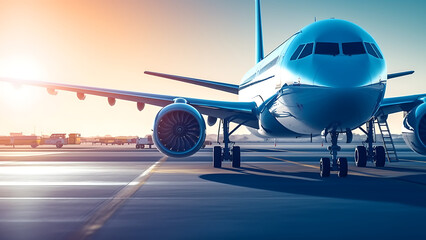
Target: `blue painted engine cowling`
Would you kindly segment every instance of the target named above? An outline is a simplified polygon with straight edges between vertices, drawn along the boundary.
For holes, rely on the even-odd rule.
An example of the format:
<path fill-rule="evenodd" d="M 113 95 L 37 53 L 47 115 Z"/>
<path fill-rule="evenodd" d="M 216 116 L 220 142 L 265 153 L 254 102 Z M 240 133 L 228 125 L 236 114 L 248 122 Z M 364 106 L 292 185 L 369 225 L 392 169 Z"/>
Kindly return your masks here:
<path fill-rule="evenodd" d="M 420 154 L 426 155 L 426 103 L 423 103 L 410 111 L 406 116 L 403 121 L 402 133 L 405 143 L 409 145 L 411 149 Z"/>
<path fill-rule="evenodd" d="M 155 119 L 153 137 L 156 147 L 163 153 L 168 156 L 175 157 L 186 157 L 194 154 L 203 146 L 206 135 L 205 129 L 206 129 L 205 123 L 203 118 L 197 109 L 186 103 L 173 103 L 160 110 Z"/>

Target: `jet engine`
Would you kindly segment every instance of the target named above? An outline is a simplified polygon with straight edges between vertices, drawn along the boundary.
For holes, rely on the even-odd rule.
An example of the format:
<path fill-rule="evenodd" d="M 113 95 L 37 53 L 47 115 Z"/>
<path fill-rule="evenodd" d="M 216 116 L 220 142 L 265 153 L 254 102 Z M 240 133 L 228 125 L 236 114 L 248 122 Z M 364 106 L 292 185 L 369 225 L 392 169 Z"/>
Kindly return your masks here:
<path fill-rule="evenodd" d="M 200 113 L 183 99 L 180 99 L 184 101 L 176 101 L 160 110 L 155 119 L 153 136 L 154 142 L 159 150 L 166 155 L 173 157 L 184 157 L 192 155 L 198 151 L 203 145 L 205 140 L 206 134 L 205 130 L 206 128 L 204 120 Z"/>
<path fill-rule="evenodd" d="M 406 116 L 403 121 L 402 133 L 405 143 L 409 145 L 411 149 L 420 154 L 426 155 L 426 103 L 423 103 L 410 111 Z"/>

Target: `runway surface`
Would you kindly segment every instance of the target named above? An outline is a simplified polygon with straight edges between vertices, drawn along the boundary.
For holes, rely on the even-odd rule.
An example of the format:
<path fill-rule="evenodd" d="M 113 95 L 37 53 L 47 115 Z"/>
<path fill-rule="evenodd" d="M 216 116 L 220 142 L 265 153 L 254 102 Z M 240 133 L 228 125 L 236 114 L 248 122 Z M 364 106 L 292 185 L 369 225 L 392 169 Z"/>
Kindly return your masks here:
<path fill-rule="evenodd" d="M 356 168 L 353 162 L 353 145 L 344 145 L 338 156 L 349 157 L 349 177 L 342 179 L 335 174 L 325 180 L 319 177 L 319 157 L 328 156 L 328 152 L 318 143 L 308 144 L 280 144 L 276 147 L 272 144 L 242 145 L 242 168 L 233 170 L 230 163 L 225 162 L 222 169 L 214 169 L 211 165 L 211 149 L 204 149 L 192 157 L 180 159 L 165 157 L 154 149 L 135 150 L 133 146 L 85 146 L 56 148 L 0 148 L 0 239 L 214 239 L 418 239 L 426 239 L 426 158 L 410 151 L 405 145 L 398 146 L 400 162 L 387 164 L 385 168 L 377 169 L 370 162 L 367 168 Z"/>

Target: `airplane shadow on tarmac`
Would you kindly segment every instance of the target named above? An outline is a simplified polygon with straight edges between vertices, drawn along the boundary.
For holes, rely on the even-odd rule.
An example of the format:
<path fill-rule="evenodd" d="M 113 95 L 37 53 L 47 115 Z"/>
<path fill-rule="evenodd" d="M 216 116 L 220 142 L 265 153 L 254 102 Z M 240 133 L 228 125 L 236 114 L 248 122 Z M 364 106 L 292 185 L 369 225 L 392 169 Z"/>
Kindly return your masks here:
<path fill-rule="evenodd" d="M 200 178 L 209 181 L 243 187 L 294 194 L 299 194 L 312 196 L 359 200 L 396 203 L 426 208 L 426 174 L 420 174 L 391 178 L 382 178 L 365 176 L 351 175 L 345 178 L 338 178 L 334 172 L 329 178 L 321 179 L 318 173 L 310 172 L 277 172 L 259 168 L 243 167 L 239 169 L 223 168 L 231 173 L 211 174 L 200 175 Z"/>

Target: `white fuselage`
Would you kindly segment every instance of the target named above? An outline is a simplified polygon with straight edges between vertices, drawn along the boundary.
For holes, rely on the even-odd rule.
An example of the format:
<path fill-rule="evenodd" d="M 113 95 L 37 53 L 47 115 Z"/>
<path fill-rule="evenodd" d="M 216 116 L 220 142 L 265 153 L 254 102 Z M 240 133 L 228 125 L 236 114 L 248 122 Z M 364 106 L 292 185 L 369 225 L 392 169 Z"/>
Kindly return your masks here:
<path fill-rule="evenodd" d="M 262 137 L 290 137 L 308 135 L 317 135 L 324 131 L 331 131 L 344 132 L 357 128 L 371 118 L 376 112 L 384 96 L 387 77 L 386 64 L 376 42 L 370 35 L 357 25 L 341 20 L 330 19 L 317 22 L 306 27 L 291 37 L 246 73 L 240 86 L 239 97 L 241 101 L 255 101 L 259 107 L 259 129 L 249 129 L 252 133 Z"/>

